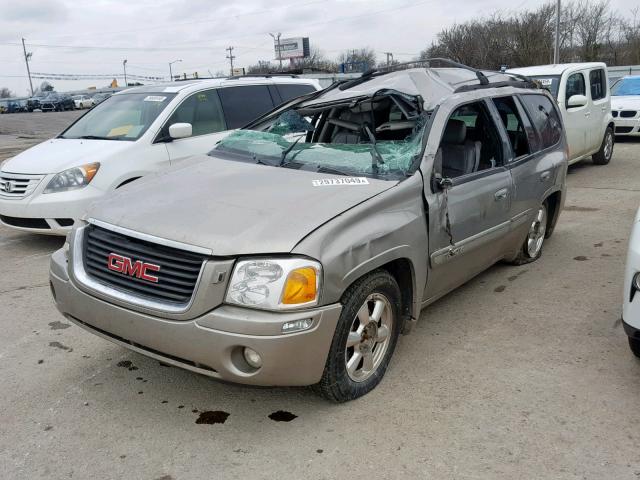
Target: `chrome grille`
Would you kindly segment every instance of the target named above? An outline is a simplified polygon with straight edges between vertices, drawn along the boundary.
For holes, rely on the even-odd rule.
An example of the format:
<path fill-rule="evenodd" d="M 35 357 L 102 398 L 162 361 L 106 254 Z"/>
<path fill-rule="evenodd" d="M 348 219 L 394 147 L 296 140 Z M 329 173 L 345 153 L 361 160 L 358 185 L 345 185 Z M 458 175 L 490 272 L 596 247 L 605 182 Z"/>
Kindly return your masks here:
<path fill-rule="evenodd" d="M 31 195 L 40 183 L 44 177 L 44 175 L 35 175 L 19 174 L 0 172 L 0 197 L 12 199 L 20 199 Z"/>
<path fill-rule="evenodd" d="M 90 224 L 85 231 L 83 259 L 86 274 L 100 282 L 134 295 L 165 303 L 178 304 L 187 304 L 191 300 L 205 260 L 205 256 L 145 241 L 118 233 Z M 150 281 L 132 274 L 132 270 L 122 273 L 109 268 L 110 258 L 113 254 L 128 259 L 134 266 L 138 261 L 159 268 L 151 273 L 158 281 Z"/>

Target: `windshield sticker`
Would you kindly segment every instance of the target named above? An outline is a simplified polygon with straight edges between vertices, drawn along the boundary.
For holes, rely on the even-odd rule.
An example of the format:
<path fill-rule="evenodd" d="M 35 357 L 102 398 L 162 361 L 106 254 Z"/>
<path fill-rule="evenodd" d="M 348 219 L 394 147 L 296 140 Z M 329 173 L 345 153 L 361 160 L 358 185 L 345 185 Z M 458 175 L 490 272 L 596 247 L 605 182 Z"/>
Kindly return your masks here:
<path fill-rule="evenodd" d="M 145 103 L 146 102 L 163 102 L 168 97 L 162 96 L 151 95 L 144 98 Z"/>
<path fill-rule="evenodd" d="M 553 82 L 553 79 L 547 78 L 543 78 L 538 80 L 541 85 L 544 86 L 551 86 Z"/>
<path fill-rule="evenodd" d="M 313 186 L 326 186 L 349 185 L 367 185 L 370 183 L 366 177 L 345 177 L 343 178 L 330 178 L 313 180 L 312 182 Z"/>
<path fill-rule="evenodd" d="M 109 137 L 113 137 L 124 136 L 128 135 L 130 131 L 134 128 L 134 125 L 123 125 L 121 126 L 115 127 L 110 130 L 106 136 Z"/>

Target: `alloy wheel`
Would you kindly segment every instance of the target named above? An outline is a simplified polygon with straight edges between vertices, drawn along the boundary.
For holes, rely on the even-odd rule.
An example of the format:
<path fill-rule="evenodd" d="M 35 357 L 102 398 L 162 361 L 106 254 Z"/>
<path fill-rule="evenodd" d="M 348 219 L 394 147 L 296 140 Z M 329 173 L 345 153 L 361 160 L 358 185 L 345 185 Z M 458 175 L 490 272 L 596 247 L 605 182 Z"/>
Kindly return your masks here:
<path fill-rule="evenodd" d="M 546 232 L 547 220 L 547 210 L 545 205 L 541 205 L 537 213 L 535 218 L 530 227 L 527 239 L 527 253 L 530 258 L 535 258 L 540 253 Z"/>

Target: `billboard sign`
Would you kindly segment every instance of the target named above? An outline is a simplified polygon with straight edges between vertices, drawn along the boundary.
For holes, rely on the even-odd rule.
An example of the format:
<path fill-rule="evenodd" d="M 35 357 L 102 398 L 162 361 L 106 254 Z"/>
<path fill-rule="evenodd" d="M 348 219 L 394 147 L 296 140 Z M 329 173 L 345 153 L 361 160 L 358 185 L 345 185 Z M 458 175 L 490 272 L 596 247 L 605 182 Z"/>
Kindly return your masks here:
<path fill-rule="evenodd" d="M 310 56 L 309 37 L 297 37 L 295 38 L 290 38 L 280 39 L 279 45 L 275 42 L 275 59 L 305 58 Z M 280 57 L 278 54 L 278 46 L 280 49 Z"/>

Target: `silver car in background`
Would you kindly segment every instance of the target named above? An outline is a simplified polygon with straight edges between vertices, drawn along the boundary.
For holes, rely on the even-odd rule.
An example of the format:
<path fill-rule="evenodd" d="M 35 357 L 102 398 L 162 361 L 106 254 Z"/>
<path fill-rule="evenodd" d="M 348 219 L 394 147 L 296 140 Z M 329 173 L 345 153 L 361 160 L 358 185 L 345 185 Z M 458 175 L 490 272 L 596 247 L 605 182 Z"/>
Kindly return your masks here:
<path fill-rule="evenodd" d="M 407 333 L 420 316 L 420 310 L 500 260 L 520 265 L 538 259 L 564 205 L 567 164 L 567 145 L 560 114 L 551 95 L 524 77 L 476 70 L 440 58 L 422 63 L 374 71 L 287 103 L 222 140 L 210 154 L 127 186 L 96 205 L 70 235 L 66 246 L 52 256 L 50 280 L 57 307 L 67 319 L 97 335 L 152 358 L 227 381 L 257 385 L 313 385 L 330 401 L 344 402 L 372 391 L 383 377 L 401 332 Z"/>

